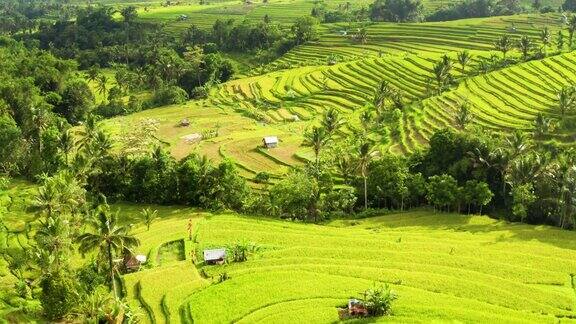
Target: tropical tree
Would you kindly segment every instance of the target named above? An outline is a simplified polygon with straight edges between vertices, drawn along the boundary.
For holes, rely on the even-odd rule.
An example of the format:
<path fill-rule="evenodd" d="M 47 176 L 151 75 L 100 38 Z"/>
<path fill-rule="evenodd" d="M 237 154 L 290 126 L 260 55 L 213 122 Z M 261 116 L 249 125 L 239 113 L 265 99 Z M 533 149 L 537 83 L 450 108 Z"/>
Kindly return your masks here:
<path fill-rule="evenodd" d="M 569 20 L 568 25 L 568 34 L 569 32 L 568 46 L 571 50 L 573 46 L 573 38 L 574 34 L 576 31 L 576 15 L 572 15 Z"/>
<path fill-rule="evenodd" d="M 467 66 L 471 59 L 471 55 L 470 55 L 469 51 L 465 50 L 466 51 L 462 51 L 457 54 L 457 60 L 461 67 L 461 73 L 464 74 L 465 72 L 465 67 Z"/>
<path fill-rule="evenodd" d="M 552 199 L 558 203 L 559 207 L 560 220 L 559 224 L 561 228 L 564 228 L 571 219 L 574 223 L 574 217 L 576 213 L 576 162 L 573 155 L 569 154 L 564 154 L 559 157 L 552 167 L 551 175 L 557 188 L 557 196 Z"/>
<path fill-rule="evenodd" d="M 385 109 L 386 101 L 391 95 L 394 91 L 387 80 L 383 80 L 375 90 L 374 95 L 373 104 L 376 109 L 377 112 L 380 112 Z"/>
<path fill-rule="evenodd" d="M 59 273 L 62 269 L 62 267 L 69 258 L 72 250 L 71 228 L 68 220 L 62 216 L 55 216 L 53 217 L 48 217 L 40 221 L 40 225 L 35 237 L 38 247 L 50 253 L 48 268 L 44 268 L 42 271 L 46 273 Z"/>
<path fill-rule="evenodd" d="M 562 51 L 564 46 L 564 37 L 565 37 L 562 30 L 559 30 L 557 34 L 556 42 L 556 46 L 558 51 Z"/>
<path fill-rule="evenodd" d="M 97 83 L 97 89 L 99 93 L 105 97 L 107 97 L 106 96 L 108 89 L 107 90 L 108 77 L 105 75 L 99 75 L 99 76 L 96 81 Z"/>
<path fill-rule="evenodd" d="M 551 41 L 551 34 L 548 28 L 549 27 L 544 27 L 544 28 L 540 33 L 540 40 L 542 43 L 542 45 L 541 50 L 542 50 L 544 54 L 546 54 L 546 50 Z"/>
<path fill-rule="evenodd" d="M 147 227 L 147 229 L 148 231 L 153 221 L 157 218 L 158 214 L 158 210 L 151 210 L 150 208 L 146 208 L 141 211 L 141 215 L 143 220 Z"/>
<path fill-rule="evenodd" d="M 433 71 L 434 77 L 437 84 L 437 89 L 439 95 L 448 85 L 452 81 L 451 70 L 452 65 L 450 59 L 446 56 L 445 56 L 433 66 Z"/>
<path fill-rule="evenodd" d="M 533 191 L 533 186 L 530 182 L 512 187 L 512 192 L 511 192 L 513 204 L 512 207 L 512 211 L 513 215 L 519 218 L 522 223 L 526 217 L 529 206 L 537 199 Z"/>
<path fill-rule="evenodd" d="M 60 133 L 59 142 L 59 148 L 65 158 L 65 164 L 68 165 L 69 163 L 69 155 L 72 151 L 74 148 L 74 140 L 70 130 L 66 130 Z"/>
<path fill-rule="evenodd" d="M 367 180 L 368 178 L 368 167 L 370 163 L 377 153 L 377 152 L 374 148 L 374 144 L 370 141 L 364 138 L 360 143 L 357 148 L 356 154 L 357 162 L 357 168 L 360 172 L 361 177 L 363 178 L 364 198 L 364 209 L 367 210 L 368 206 Z"/>
<path fill-rule="evenodd" d="M 458 109 L 455 116 L 455 121 L 458 127 L 462 130 L 464 130 L 469 123 L 474 119 L 474 115 L 473 114 L 470 110 L 470 105 L 468 101 L 463 101 L 458 104 Z"/>
<path fill-rule="evenodd" d="M 360 44 L 364 44 L 367 42 L 368 38 L 368 33 L 366 28 L 364 27 L 360 28 L 359 27 L 358 31 L 354 37 L 358 43 L 359 42 Z"/>
<path fill-rule="evenodd" d="M 114 257 L 118 254 L 131 249 L 139 244 L 139 240 L 133 236 L 129 234 L 129 228 L 125 226 L 119 226 L 117 223 L 117 216 L 111 212 L 108 205 L 105 203 L 97 207 L 94 211 L 93 217 L 89 223 L 92 232 L 88 232 L 83 234 L 78 237 L 79 249 L 81 253 L 86 253 L 92 251 L 97 251 L 101 259 L 107 261 L 109 274 L 110 286 L 111 291 L 117 296 L 114 262 Z"/>
<path fill-rule="evenodd" d="M 541 138 L 546 134 L 550 132 L 553 126 L 553 120 L 549 118 L 544 117 L 544 115 L 540 113 L 539 113 L 536 118 L 534 122 L 534 128 L 533 133 L 535 138 Z"/>
<path fill-rule="evenodd" d="M 513 43 L 512 38 L 510 35 L 506 34 L 500 37 L 496 40 L 494 44 L 494 48 L 499 51 L 503 53 L 503 58 L 506 59 L 506 55 L 513 47 Z"/>
<path fill-rule="evenodd" d="M 450 206 L 454 205 L 458 199 L 459 190 L 458 185 L 456 181 L 452 176 L 445 174 L 441 175 L 436 175 L 429 178 L 429 182 L 427 186 L 427 192 L 426 197 L 429 203 L 433 205 L 435 208 L 438 207 L 442 208 L 445 207 L 450 211 Z"/>
<path fill-rule="evenodd" d="M 517 44 L 518 48 L 522 53 L 523 60 L 526 61 L 529 53 L 533 47 L 533 43 L 531 39 L 527 36 L 523 35 L 520 39 Z"/>
<path fill-rule="evenodd" d="M 325 113 L 321 122 L 323 128 L 325 129 L 329 136 L 333 135 L 340 127 L 343 123 L 344 122 L 340 115 L 339 111 L 333 107 L 328 110 Z"/>
<path fill-rule="evenodd" d="M 531 147 L 531 143 L 529 142 L 528 138 L 525 133 L 519 130 L 515 130 L 510 136 L 505 137 L 505 143 L 512 159 L 514 159 L 519 156 L 529 151 Z"/>
<path fill-rule="evenodd" d="M 310 130 L 304 133 L 304 140 L 303 144 L 306 146 L 312 147 L 315 155 L 315 161 L 316 165 L 319 165 L 320 155 L 321 151 L 328 142 L 329 140 L 329 134 L 324 127 L 319 127 L 315 126 Z"/>
<path fill-rule="evenodd" d="M 98 66 L 97 65 L 93 65 L 95 66 L 90 67 L 86 73 L 86 79 L 91 82 L 94 82 L 99 78 L 100 74 L 100 70 Z"/>
<path fill-rule="evenodd" d="M 560 114 L 564 117 L 566 113 L 572 111 L 576 106 L 576 92 L 574 86 L 565 86 L 558 92 L 557 97 L 558 107 Z"/>

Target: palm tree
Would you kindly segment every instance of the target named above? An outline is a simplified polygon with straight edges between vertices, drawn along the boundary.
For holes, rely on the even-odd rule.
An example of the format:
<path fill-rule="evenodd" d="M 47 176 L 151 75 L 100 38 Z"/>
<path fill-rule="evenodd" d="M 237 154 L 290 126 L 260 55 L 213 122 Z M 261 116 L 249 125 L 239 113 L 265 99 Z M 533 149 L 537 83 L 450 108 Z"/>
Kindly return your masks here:
<path fill-rule="evenodd" d="M 546 54 L 546 50 L 551 41 L 551 34 L 547 26 L 540 32 L 540 39 L 542 43 L 542 46 L 541 51 L 542 49 L 545 56 Z"/>
<path fill-rule="evenodd" d="M 562 30 L 559 30 L 557 36 L 556 43 L 557 49 L 558 51 L 562 51 L 564 46 L 564 35 Z"/>
<path fill-rule="evenodd" d="M 466 65 L 468 64 L 471 58 L 471 56 L 469 52 L 467 51 L 462 51 L 457 54 L 457 60 L 461 67 L 461 73 L 464 74 Z"/>
<path fill-rule="evenodd" d="M 506 138 L 507 149 L 509 150 L 511 158 L 514 159 L 519 156 L 520 156 L 530 150 L 530 144 L 526 135 L 526 134 L 519 130 L 516 130 L 513 134 L 507 137 Z"/>
<path fill-rule="evenodd" d="M 505 34 L 495 41 L 494 46 L 495 49 L 503 53 L 503 58 L 506 59 L 506 55 L 508 51 L 509 51 L 513 48 L 513 44 L 512 39 L 510 35 Z"/>
<path fill-rule="evenodd" d="M 69 155 L 72 150 L 73 150 L 74 146 L 74 140 L 70 130 L 67 130 L 62 132 L 59 138 L 59 148 L 64 155 L 65 157 L 65 164 L 68 165 L 69 163 Z"/>
<path fill-rule="evenodd" d="M 157 216 L 158 215 L 158 211 L 156 210 L 152 210 L 149 208 L 147 208 L 142 210 L 141 215 L 147 227 L 147 229 L 148 231 L 151 225 L 151 224 Z"/>
<path fill-rule="evenodd" d="M 534 128 L 533 132 L 535 138 L 542 138 L 545 134 L 550 132 L 553 125 L 553 121 L 551 119 L 544 117 L 544 115 L 540 113 L 539 113 L 536 118 L 534 122 Z"/>
<path fill-rule="evenodd" d="M 373 143 L 368 140 L 364 139 L 360 144 L 357 149 L 357 168 L 360 172 L 363 179 L 364 195 L 364 206 L 366 211 L 368 207 L 367 190 L 368 167 L 371 161 L 377 152 L 374 150 Z"/>
<path fill-rule="evenodd" d="M 315 157 L 315 162 L 318 167 L 319 164 L 319 159 L 322 148 L 325 146 L 329 139 L 329 135 L 324 127 L 313 127 L 311 131 L 306 132 L 304 135 L 304 145 L 312 147 L 314 151 Z"/>
<path fill-rule="evenodd" d="M 552 200 L 558 203 L 560 210 L 559 212 L 560 216 L 559 224 L 561 228 L 564 228 L 569 218 L 574 218 L 574 214 L 576 210 L 576 165 L 573 156 L 566 154 L 560 156 L 550 169 L 550 173 L 557 187 L 557 192 L 558 196 L 553 198 Z"/>
<path fill-rule="evenodd" d="M 524 35 L 525 36 L 522 36 L 518 42 L 518 49 L 522 52 L 523 60 L 526 61 L 529 53 L 533 46 L 533 42 L 532 41 L 528 36 Z"/>
<path fill-rule="evenodd" d="M 451 76 L 450 72 L 452 67 L 451 61 L 448 56 L 444 55 L 441 60 L 434 65 L 433 70 L 434 75 L 438 88 L 438 94 L 441 93 L 444 88 L 449 84 L 451 80 Z"/>
<path fill-rule="evenodd" d="M 51 257 L 50 267 L 55 271 L 58 272 L 63 262 L 65 262 L 68 256 L 68 252 L 72 251 L 72 241 L 70 238 L 70 227 L 68 221 L 63 217 L 57 216 L 55 217 L 47 217 L 45 221 L 40 221 L 41 224 L 36 234 L 36 240 L 40 248 L 50 253 Z M 43 271 L 49 272 L 49 269 L 43 269 Z"/>
<path fill-rule="evenodd" d="M 363 28 L 360 28 L 355 36 L 356 39 L 359 43 L 364 44 L 367 42 L 368 38 L 368 33 L 366 28 L 365 27 L 361 27 Z"/>
<path fill-rule="evenodd" d="M 384 109 L 386 99 L 390 96 L 393 91 L 388 81 L 387 80 L 383 80 L 376 89 L 374 95 L 373 104 L 377 111 L 380 111 Z"/>
<path fill-rule="evenodd" d="M 575 88 L 572 86 L 568 86 L 561 89 L 557 95 L 558 107 L 562 116 L 564 117 L 566 113 L 575 108 L 576 104 L 575 92 Z"/>
<path fill-rule="evenodd" d="M 338 110 L 334 108 L 330 108 L 330 109 L 326 111 L 321 122 L 322 126 L 326 129 L 327 133 L 331 136 L 334 132 L 338 130 L 338 129 L 343 123 L 343 121 L 340 115 Z"/>
<path fill-rule="evenodd" d="M 108 90 L 107 87 L 108 79 L 106 75 L 100 75 L 96 81 L 97 81 L 97 91 L 105 97 Z"/>
<path fill-rule="evenodd" d="M 119 226 L 117 223 L 116 214 L 111 214 L 107 203 L 96 208 L 94 217 L 89 224 L 94 232 L 88 232 L 83 234 L 78 237 L 79 249 L 80 253 L 86 253 L 92 251 L 97 251 L 102 259 L 107 261 L 109 269 L 110 289 L 117 297 L 117 291 L 115 277 L 115 273 L 113 261 L 116 254 L 122 252 L 128 251 L 132 248 L 139 245 L 139 240 L 129 234 L 129 228 L 125 226 Z"/>
<path fill-rule="evenodd" d="M 99 68 L 96 64 L 95 66 L 90 67 L 86 73 L 86 79 L 90 82 L 94 82 L 99 78 L 100 74 Z"/>
<path fill-rule="evenodd" d="M 373 115 L 371 111 L 367 109 L 363 111 L 360 116 L 360 122 L 362 126 L 362 131 L 366 132 L 367 131 L 370 129 L 373 119 Z"/>
<path fill-rule="evenodd" d="M 473 120 L 474 116 L 472 112 L 470 110 L 470 105 L 468 101 L 463 101 L 458 104 L 458 110 L 455 117 L 455 121 L 457 125 L 461 130 L 465 129 L 467 124 L 468 124 Z"/>
<path fill-rule="evenodd" d="M 34 139 L 37 145 L 38 154 L 41 155 L 42 151 L 42 135 L 44 130 L 47 126 L 49 121 L 50 116 L 47 110 L 42 107 L 36 107 L 32 109 L 32 123 L 34 131 L 35 139 Z"/>
<path fill-rule="evenodd" d="M 576 15 L 572 15 L 568 23 L 569 43 L 568 45 L 570 49 L 572 49 L 573 43 L 573 37 L 576 30 Z"/>

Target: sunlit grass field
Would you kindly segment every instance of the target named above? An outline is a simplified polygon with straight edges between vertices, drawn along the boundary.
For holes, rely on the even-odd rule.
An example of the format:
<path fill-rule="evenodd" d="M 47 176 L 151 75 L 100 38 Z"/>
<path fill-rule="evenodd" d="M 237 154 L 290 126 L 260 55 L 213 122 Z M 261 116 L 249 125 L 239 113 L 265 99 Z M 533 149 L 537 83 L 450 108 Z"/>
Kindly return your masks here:
<path fill-rule="evenodd" d="M 485 217 L 435 213 L 425 210 L 393 214 L 360 220 L 336 220 L 322 225 L 302 224 L 233 215 L 185 214 L 170 215 L 161 211 L 162 220 L 153 224 L 149 231 L 142 227 L 134 230 L 144 245 L 140 250 L 143 254 L 171 241 L 181 240 L 187 252 L 186 259 L 156 266 L 124 277 L 125 286 L 132 304 L 141 306 L 148 321 L 212 323 L 237 322 L 301 323 L 305 322 L 330 323 L 338 320 L 337 307 L 378 281 L 389 284 L 400 295 L 392 315 L 375 321 L 410 322 L 448 321 L 516 323 L 569 321 L 574 314 L 576 298 L 570 275 L 576 268 L 576 233 L 543 226 L 510 224 Z M 194 266 L 191 257 L 192 250 L 224 246 L 242 240 L 257 244 L 261 249 L 246 262 L 217 266 Z M 188 241 L 187 226 L 190 217 L 194 224 L 194 241 Z M 231 277 L 219 284 L 215 279 L 224 271 Z M 207 279 L 197 274 L 200 268 L 208 274 Z"/>

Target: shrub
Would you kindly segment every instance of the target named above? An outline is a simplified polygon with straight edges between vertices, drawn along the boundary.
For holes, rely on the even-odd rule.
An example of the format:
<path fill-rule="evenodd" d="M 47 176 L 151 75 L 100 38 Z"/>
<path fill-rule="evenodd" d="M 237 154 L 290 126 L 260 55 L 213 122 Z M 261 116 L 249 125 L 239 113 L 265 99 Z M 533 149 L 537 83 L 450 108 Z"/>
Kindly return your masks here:
<path fill-rule="evenodd" d="M 250 243 L 243 241 L 238 241 L 233 244 L 227 247 L 228 254 L 232 262 L 244 262 L 248 260 L 248 254 L 258 252 L 259 248 L 256 244 Z"/>
<path fill-rule="evenodd" d="M 167 86 L 169 87 L 164 87 L 155 92 L 151 102 L 155 106 L 162 106 L 166 105 L 179 104 L 184 102 L 188 99 L 188 95 L 185 90 L 177 86 Z"/>
<path fill-rule="evenodd" d="M 370 316 L 380 316 L 387 315 L 391 314 L 392 303 L 398 298 L 394 291 L 390 290 L 389 285 L 380 285 L 369 289 L 364 292 L 364 304 L 367 309 Z"/>
<path fill-rule="evenodd" d="M 77 287 L 74 278 L 72 278 L 65 273 L 49 274 L 42 279 L 40 284 L 42 291 L 40 298 L 44 311 L 45 316 L 50 320 L 58 320 L 69 314 L 76 305 L 77 301 Z"/>
<path fill-rule="evenodd" d="M 228 274 L 229 273 L 224 272 L 222 273 L 220 273 L 217 280 L 218 283 L 221 283 L 231 278 L 230 277 Z"/>

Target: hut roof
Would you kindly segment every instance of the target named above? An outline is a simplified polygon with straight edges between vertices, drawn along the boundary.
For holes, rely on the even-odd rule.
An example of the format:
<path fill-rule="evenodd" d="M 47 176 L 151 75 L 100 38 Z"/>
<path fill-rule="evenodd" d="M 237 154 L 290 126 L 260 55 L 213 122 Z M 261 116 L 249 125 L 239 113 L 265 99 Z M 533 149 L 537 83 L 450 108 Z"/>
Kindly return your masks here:
<path fill-rule="evenodd" d="M 226 251 L 223 247 L 219 249 L 215 249 L 205 250 L 203 252 L 205 261 L 215 261 L 219 260 L 224 259 L 226 255 Z"/>
<path fill-rule="evenodd" d="M 278 142 L 278 138 L 275 136 L 267 136 L 263 138 L 264 143 L 267 144 L 277 144 Z"/>

